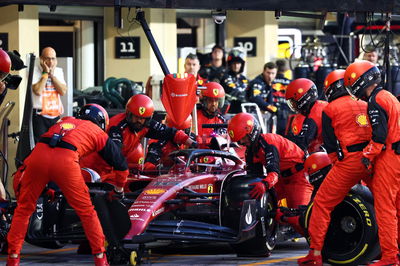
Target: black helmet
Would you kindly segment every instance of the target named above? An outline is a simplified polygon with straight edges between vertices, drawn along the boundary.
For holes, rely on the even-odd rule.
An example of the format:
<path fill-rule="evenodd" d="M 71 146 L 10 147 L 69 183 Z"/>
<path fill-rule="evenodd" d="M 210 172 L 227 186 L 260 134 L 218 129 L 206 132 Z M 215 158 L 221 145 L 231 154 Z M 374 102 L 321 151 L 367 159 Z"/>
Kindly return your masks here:
<path fill-rule="evenodd" d="M 233 48 L 229 53 L 228 56 L 227 61 L 229 69 L 230 67 L 234 62 L 238 62 L 241 63 L 241 67 L 239 73 L 242 73 L 244 70 L 245 62 L 244 57 L 244 53 L 238 49 Z"/>
<path fill-rule="evenodd" d="M 84 120 L 88 120 L 96 124 L 105 131 L 107 128 L 109 123 L 109 119 L 107 111 L 101 106 L 97 104 L 85 104 L 80 110 L 78 114 L 77 118 Z"/>

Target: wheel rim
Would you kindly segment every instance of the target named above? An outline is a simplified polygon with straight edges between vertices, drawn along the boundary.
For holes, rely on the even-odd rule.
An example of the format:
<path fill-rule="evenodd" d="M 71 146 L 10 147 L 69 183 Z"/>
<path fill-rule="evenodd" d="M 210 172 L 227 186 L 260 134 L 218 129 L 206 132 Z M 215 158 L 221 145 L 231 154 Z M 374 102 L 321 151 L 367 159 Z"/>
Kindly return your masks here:
<path fill-rule="evenodd" d="M 364 233 L 362 222 L 363 217 L 356 208 L 352 205 L 345 201 L 341 204 L 336 207 L 331 216 L 331 222 L 328 231 L 324 246 L 326 250 L 329 250 L 329 253 L 342 254 L 351 252 L 358 247 L 361 240 L 363 239 Z"/>

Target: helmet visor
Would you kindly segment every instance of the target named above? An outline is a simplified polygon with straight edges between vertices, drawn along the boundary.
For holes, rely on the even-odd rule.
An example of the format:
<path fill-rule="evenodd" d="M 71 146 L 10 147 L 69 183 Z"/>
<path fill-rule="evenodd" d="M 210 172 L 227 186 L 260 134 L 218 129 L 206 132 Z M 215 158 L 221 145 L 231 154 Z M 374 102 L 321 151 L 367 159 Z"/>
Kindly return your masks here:
<path fill-rule="evenodd" d="M 292 99 L 288 99 L 287 102 L 288 105 L 290 109 L 294 112 L 299 113 L 300 111 L 299 109 L 298 111 L 298 106 L 297 101 L 291 98 Z"/>

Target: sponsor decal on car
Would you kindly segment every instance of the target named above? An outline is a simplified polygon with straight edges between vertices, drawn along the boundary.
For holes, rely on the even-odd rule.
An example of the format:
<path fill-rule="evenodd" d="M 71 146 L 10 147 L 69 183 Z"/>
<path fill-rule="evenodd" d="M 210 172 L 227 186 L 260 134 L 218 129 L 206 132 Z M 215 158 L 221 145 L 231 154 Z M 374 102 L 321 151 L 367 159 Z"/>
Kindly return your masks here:
<path fill-rule="evenodd" d="M 146 212 L 150 212 L 151 210 L 150 209 L 142 208 L 133 208 L 129 210 L 131 211 Z M 133 207 L 135 207 L 134 205 Z"/>
<path fill-rule="evenodd" d="M 164 189 L 147 189 L 149 190 L 145 190 L 144 193 L 148 195 L 157 195 L 162 194 L 167 191 Z"/>
<path fill-rule="evenodd" d="M 166 208 L 162 207 L 152 213 L 153 218 L 155 216 L 156 216 L 164 211 L 165 209 Z"/>
<path fill-rule="evenodd" d="M 248 225 L 250 225 L 252 222 L 253 218 L 252 217 L 250 204 L 247 212 L 245 216 L 245 220 Z"/>
<path fill-rule="evenodd" d="M 142 196 L 141 199 L 146 200 L 146 199 L 149 200 L 153 200 L 157 199 L 157 196 Z M 147 201 L 150 203 L 151 203 L 151 201 Z M 142 201 L 143 203 L 146 201 Z M 138 202 L 139 204 L 139 201 L 135 201 Z"/>

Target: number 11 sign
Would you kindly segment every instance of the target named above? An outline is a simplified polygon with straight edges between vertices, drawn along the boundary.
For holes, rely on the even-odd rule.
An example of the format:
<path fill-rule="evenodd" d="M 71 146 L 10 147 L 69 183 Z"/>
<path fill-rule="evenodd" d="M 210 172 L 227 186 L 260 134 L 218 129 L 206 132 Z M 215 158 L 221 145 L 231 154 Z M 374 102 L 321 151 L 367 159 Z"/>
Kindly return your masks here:
<path fill-rule="evenodd" d="M 140 37 L 115 37 L 115 58 L 128 59 L 132 59 L 140 58 Z"/>

